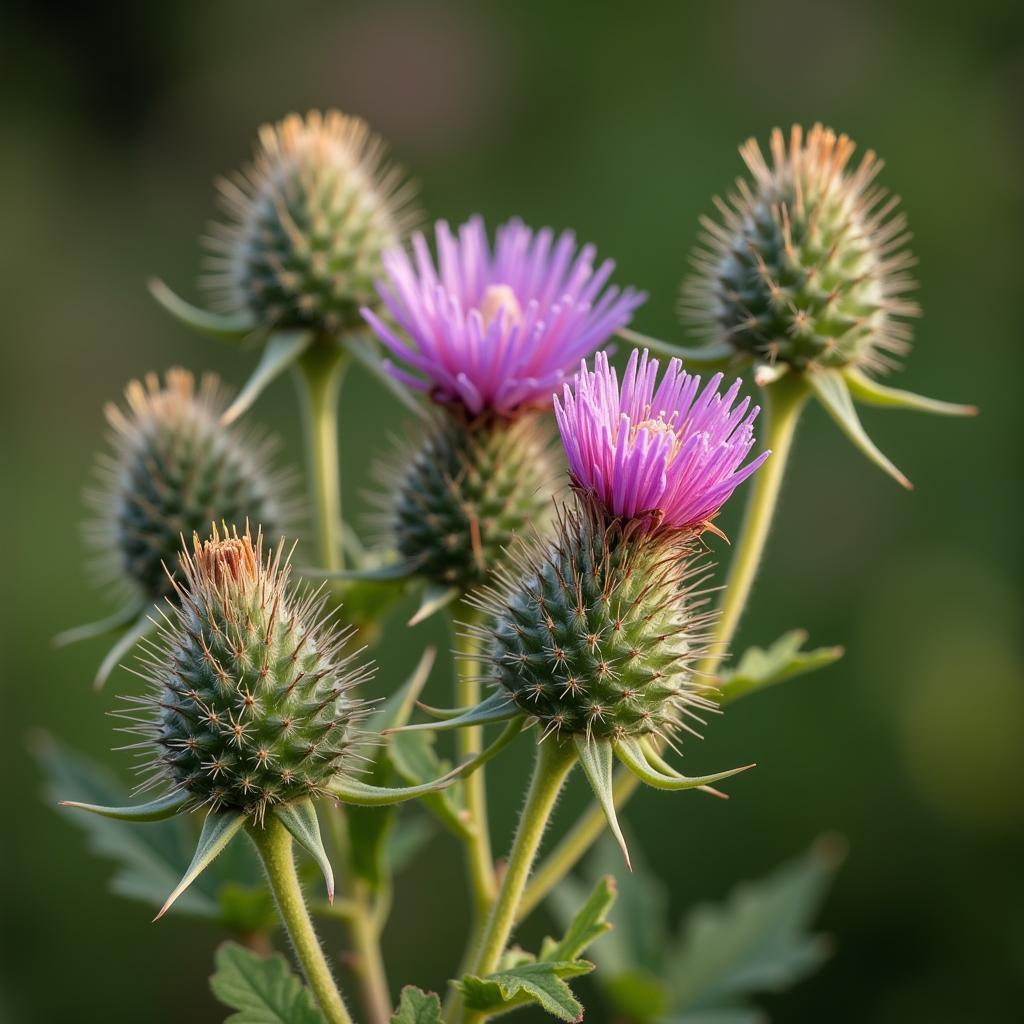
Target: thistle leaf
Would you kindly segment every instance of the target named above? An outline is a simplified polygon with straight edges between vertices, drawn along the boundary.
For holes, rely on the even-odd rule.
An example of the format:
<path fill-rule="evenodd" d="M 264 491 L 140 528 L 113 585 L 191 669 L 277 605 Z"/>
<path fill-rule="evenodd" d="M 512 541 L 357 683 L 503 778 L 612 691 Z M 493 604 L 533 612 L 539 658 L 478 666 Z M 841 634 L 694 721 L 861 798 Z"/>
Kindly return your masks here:
<path fill-rule="evenodd" d="M 612 770 L 613 766 L 613 744 L 608 738 L 589 738 L 577 734 L 574 739 L 580 763 L 596 798 L 604 813 L 610 828 L 622 852 L 627 868 L 632 870 L 628 849 L 617 819 L 614 799 Z"/>
<path fill-rule="evenodd" d="M 223 850 L 246 822 L 246 815 L 238 811 L 212 812 L 207 813 L 192 861 L 181 880 L 169 896 L 154 919 L 158 920 L 165 915 L 176 900 Z"/>
<path fill-rule="evenodd" d="M 736 666 L 721 673 L 718 680 L 719 702 L 725 704 L 789 679 L 830 665 L 843 656 L 844 650 L 841 646 L 824 647 L 809 651 L 802 650 L 808 634 L 803 630 L 793 630 L 782 636 L 768 648 L 751 647 L 742 656 Z"/>
<path fill-rule="evenodd" d="M 450 712 L 437 709 L 426 709 L 431 715 L 441 719 L 433 722 L 418 723 L 401 727 L 401 732 L 428 731 L 445 731 L 466 726 L 482 725 L 509 720 L 522 714 L 512 698 L 506 691 L 497 690 L 473 707 Z"/>
<path fill-rule="evenodd" d="M 229 343 L 240 343 L 257 329 L 257 325 L 249 318 L 243 315 L 227 316 L 204 310 L 189 303 L 177 295 L 161 279 L 153 278 L 148 283 L 149 290 L 154 299 L 174 318 L 191 329 Z"/>
<path fill-rule="evenodd" d="M 570 920 L 563 938 L 557 942 L 549 938 L 544 940 L 539 957 L 540 961 L 563 961 L 576 960 L 585 949 L 613 927 L 606 918 L 616 898 L 617 890 L 614 877 L 608 874 L 599 880 L 591 894 Z"/>
<path fill-rule="evenodd" d="M 114 806 L 106 806 L 67 800 L 60 800 L 58 805 L 83 810 L 110 819 L 133 822 L 152 822 L 164 820 L 173 817 L 181 812 L 189 801 L 189 795 L 183 791 L 166 795 L 140 805 Z"/>
<path fill-rule="evenodd" d="M 427 783 L 408 787 L 379 787 L 353 779 L 338 780 L 330 785 L 329 790 L 331 796 L 343 803 L 366 807 L 379 807 L 399 803 L 443 790 L 452 784 L 457 776 L 458 769 L 454 769 L 446 775 Z"/>
<path fill-rule="evenodd" d="M 658 789 L 673 791 L 681 791 L 709 786 L 753 767 L 752 764 L 721 772 L 697 777 L 688 777 L 677 772 L 641 742 L 632 737 L 627 737 L 615 742 L 614 752 L 624 766 L 646 784 Z"/>
<path fill-rule="evenodd" d="M 284 957 L 279 954 L 260 956 L 235 943 L 228 942 L 219 947 L 215 956 L 216 971 L 210 980 L 211 991 L 222 1004 L 238 1011 L 227 1018 L 225 1024 L 324 1024 L 324 1019 L 314 1002 L 312 994 L 292 971 Z"/>
<path fill-rule="evenodd" d="M 804 374 L 823 407 L 846 435 L 865 456 L 907 489 L 912 489 L 912 485 L 906 477 L 871 440 L 860 421 L 853 403 L 847 381 L 841 371 L 812 368 Z"/>
<path fill-rule="evenodd" d="M 322 871 L 326 885 L 328 901 L 333 904 L 335 888 L 333 869 L 323 843 L 316 810 L 310 798 L 291 801 L 276 807 L 272 811 L 282 823 L 296 842 L 312 856 Z"/>
<path fill-rule="evenodd" d="M 414 986 L 408 985 L 403 987 L 400 996 L 399 1006 L 390 1019 L 390 1024 L 440 1024 L 441 1018 L 441 1006 L 439 996 L 434 993 L 428 993 Z"/>
<path fill-rule="evenodd" d="M 417 730 L 417 732 L 396 732 L 391 735 L 388 747 L 391 759 L 399 776 L 408 783 L 417 785 L 450 771 L 450 764 L 437 756 L 434 747 L 435 733 Z M 465 820 L 464 809 L 459 800 L 459 790 L 454 787 L 423 797 L 424 806 L 437 818 L 440 823 L 457 837 L 464 839 L 472 834 Z"/>
<path fill-rule="evenodd" d="M 618 337 L 638 348 L 645 348 L 658 355 L 680 358 L 688 371 L 699 370 L 722 370 L 735 363 L 737 353 L 727 342 L 717 341 L 704 346 L 693 348 L 681 346 L 654 338 L 626 328 L 616 331 Z"/>
<path fill-rule="evenodd" d="M 128 627 L 115 641 L 100 664 L 93 682 L 94 689 L 101 690 L 112 671 L 134 646 L 154 628 L 154 620 L 160 613 L 160 604 L 154 604 L 146 607 L 133 624 Z"/>
<path fill-rule="evenodd" d="M 783 990 L 815 970 L 828 955 L 828 944 L 819 936 L 808 933 L 809 925 L 820 906 L 844 854 L 842 844 L 825 837 L 807 853 L 758 882 L 738 887 L 723 906 L 700 906 L 689 916 L 678 947 L 671 955 L 666 971 L 674 992 L 673 1009 L 686 1011 L 682 1018 L 687 1023 L 716 1018 L 703 1016 L 713 1012 L 750 1012 L 744 1001 L 754 992 Z"/>
<path fill-rule="evenodd" d="M 462 592 L 456 587 L 445 587 L 429 582 L 425 584 L 418 609 L 408 621 L 407 626 L 413 626 L 418 625 L 459 598 Z"/>
<path fill-rule="evenodd" d="M 60 648 L 79 642 L 112 633 L 137 621 L 145 606 L 133 601 L 106 618 L 90 623 L 68 629 L 56 635 L 52 641 L 53 647 Z"/>
<path fill-rule="evenodd" d="M 502 1013 L 531 1002 L 539 1004 L 547 1012 L 564 1021 L 576 1023 L 582 1020 L 583 1008 L 563 979 L 579 976 L 593 971 L 593 964 L 587 961 L 573 960 L 563 962 L 523 963 L 483 978 L 470 975 L 465 976 L 457 985 L 467 1009 L 486 1014 Z"/>
<path fill-rule="evenodd" d="M 307 330 L 272 332 L 263 348 L 258 364 L 241 390 L 221 418 L 221 423 L 228 426 L 249 409 L 262 392 L 278 377 L 297 361 L 314 342 L 314 334 Z"/>
<path fill-rule="evenodd" d="M 854 399 L 876 407 L 903 409 L 947 416 L 975 416 L 979 412 L 976 406 L 959 404 L 933 399 L 905 390 L 888 387 L 871 378 L 855 367 L 850 367 L 842 371 L 850 392 Z"/>

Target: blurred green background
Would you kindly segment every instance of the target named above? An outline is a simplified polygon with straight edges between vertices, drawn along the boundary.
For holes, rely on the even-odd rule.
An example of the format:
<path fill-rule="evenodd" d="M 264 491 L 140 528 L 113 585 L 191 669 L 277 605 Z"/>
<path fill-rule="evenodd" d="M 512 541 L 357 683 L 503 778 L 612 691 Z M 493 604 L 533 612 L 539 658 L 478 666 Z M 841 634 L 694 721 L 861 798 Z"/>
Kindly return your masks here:
<path fill-rule="evenodd" d="M 41 801 L 41 780 L 27 750 L 31 730 L 46 729 L 127 774 L 107 713 L 136 682 L 121 669 L 99 697 L 88 686 L 102 643 L 54 652 L 52 634 L 110 609 L 83 569 L 80 493 L 103 432 L 100 409 L 132 376 L 178 363 L 241 383 L 253 360 L 179 329 L 145 294 L 145 278 L 155 272 L 193 297 L 199 234 L 213 211 L 212 178 L 247 157 L 256 125 L 294 110 L 333 106 L 367 117 L 419 181 L 428 214 L 460 221 L 473 211 L 574 229 L 618 261 L 618 280 L 650 291 L 637 329 L 682 341 L 672 310 L 698 218 L 741 169 L 736 144 L 777 124 L 823 120 L 886 157 L 885 184 L 904 197 L 914 234 L 925 315 L 900 384 L 931 395 L 980 404 L 975 422 L 867 412 L 868 428 L 917 485 L 908 495 L 859 457 L 816 408 L 807 416 L 762 578 L 736 648 L 804 625 L 815 643 L 844 643 L 849 654 L 834 668 L 742 703 L 711 724 L 693 767 L 757 760 L 759 769 L 735 781 L 729 803 L 644 792 L 626 813 L 652 864 L 670 884 L 673 914 L 765 872 L 829 828 L 846 835 L 851 853 L 823 916 L 836 955 L 812 981 L 763 1004 L 779 1022 L 1019 1022 L 1024 1004 L 1024 659 L 1021 648 L 1021 235 L 1024 228 L 1024 9 L 1019 4 L 851 3 L 327 3 L 33 4 L 8 0 L 0 30 L 5 119 L 0 145 L 0 222 L 3 226 L 2 457 L 6 549 L 0 718 L 3 794 L 0 1019 L 17 1022 L 222 1020 L 206 988 L 216 930 L 178 917 L 150 926 L 148 908 L 105 894 L 110 867 L 88 853 L 81 833 Z M 386 946 L 394 981 L 440 987 L 456 956 L 463 907 L 456 847 L 439 835 L 400 884 Z M 373 382 L 352 376 L 344 395 L 343 448 L 347 508 L 362 507 L 369 465 L 402 415 Z M 506 848 L 527 767 L 525 744 L 494 774 L 495 846 Z M 387 692 L 427 640 L 448 644 L 439 625 L 406 632 L 395 616 L 375 691 Z M 279 431 L 298 460 L 293 392 L 282 382 L 259 405 L 256 416 Z M 559 811 L 564 824 L 586 798 L 578 779 Z M 592 988 L 582 987 L 593 1020 L 606 1019 Z M 522 933 L 528 941 L 550 924 L 541 913 Z M 444 702 L 445 668 L 427 695 Z"/>

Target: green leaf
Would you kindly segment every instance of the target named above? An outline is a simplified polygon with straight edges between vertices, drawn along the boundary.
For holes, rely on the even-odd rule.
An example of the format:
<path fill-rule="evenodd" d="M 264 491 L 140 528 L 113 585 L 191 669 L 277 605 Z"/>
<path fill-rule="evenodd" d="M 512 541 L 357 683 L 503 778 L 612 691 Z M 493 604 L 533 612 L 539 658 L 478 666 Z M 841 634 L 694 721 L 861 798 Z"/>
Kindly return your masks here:
<path fill-rule="evenodd" d="M 630 858 L 627 846 L 617 819 L 613 786 L 613 746 L 610 740 L 603 738 L 590 738 L 577 734 L 574 739 L 580 763 L 595 796 L 604 813 L 612 833 L 618 843 L 626 863 L 627 868 L 631 868 Z"/>
<path fill-rule="evenodd" d="M 434 748 L 435 735 L 431 732 L 418 731 L 414 732 L 397 732 L 390 735 L 388 744 L 392 761 L 400 777 L 406 782 L 417 785 L 450 771 L 450 763 L 438 757 Z M 452 787 L 424 797 L 423 804 L 437 819 L 441 824 L 459 838 L 466 838 L 471 834 L 465 819 L 464 808 L 459 799 L 459 787 Z"/>
<path fill-rule="evenodd" d="M 635 1024 L 645 1024 L 649 1022 L 662 1021 L 669 1009 L 670 995 L 666 982 L 641 969 L 633 969 L 603 979 L 603 987 L 611 1004 L 623 1018 Z"/>
<path fill-rule="evenodd" d="M 59 648 L 83 641 L 116 632 L 129 625 L 136 622 L 145 605 L 136 601 L 131 602 L 104 619 L 65 630 L 55 636 L 52 641 L 54 647 Z"/>
<path fill-rule="evenodd" d="M 424 586 L 420 604 L 417 610 L 408 621 L 407 626 L 416 626 L 446 607 L 461 596 L 461 590 L 456 587 L 444 587 L 428 582 Z"/>
<path fill-rule="evenodd" d="M 183 792 L 175 792 L 139 805 L 107 806 L 68 800 L 59 800 L 59 806 L 83 810 L 106 818 L 129 822 L 153 822 L 165 820 L 181 813 L 189 800 L 188 794 Z"/>
<path fill-rule="evenodd" d="M 390 1019 L 392 1024 L 440 1024 L 441 1018 L 441 1005 L 438 995 L 434 993 L 428 993 L 414 986 L 408 985 L 401 990 L 399 1005 L 397 1009 Z"/>
<path fill-rule="evenodd" d="M 723 370 L 736 362 L 736 352 L 727 342 L 721 341 L 694 348 L 681 346 L 644 335 L 625 327 L 616 332 L 619 337 L 636 347 L 649 349 L 652 354 L 680 358 L 684 363 L 687 370 Z"/>
<path fill-rule="evenodd" d="M 161 279 L 153 278 L 148 283 L 150 293 L 162 307 L 181 323 L 197 332 L 209 335 L 230 343 L 240 343 L 256 329 L 257 325 L 248 317 L 243 315 L 227 316 L 201 309 L 189 303 L 177 295 Z"/>
<path fill-rule="evenodd" d="M 163 917 L 177 899 L 221 852 L 246 823 L 246 815 L 237 811 L 226 811 L 220 812 L 210 811 L 206 816 L 193 858 L 180 881 L 168 897 L 154 919 L 158 920 Z"/>
<path fill-rule="evenodd" d="M 979 412 L 976 406 L 952 403 L 925 397 L 905 390 L 888 387 L 871 378 L 858 369 L 852 367 L 842 371 L 847 383 L 852 397 L 867 404 L 884 408 L 894 408 L 950 416 L 975 416 Z"/>
<path fill-rule="evenodd" d="M 615 880 L 610 874 L 599 880 L 588 898 L 573 916 L 562 939 L 557 942 L 549 938 L 544 940 L 539 957 L 540 961 L 564 961 L 575 960 L 590 944 L 611 929 L 611 924 L 605 919 L 617 896 Z"/>
<path fill-rule="evenodd" d="M 805 372 L 804 376 L 813 389 L 821 404 L 844 433 L 865 456 L 907 489 L 913 489 L 910 481 L 874 443 L 867 434 L 858 417 L 846 380 L 840 371 L 817 368 L 813 368 Z"/>
<path fill-rule="evenodd" d="M 94 689 L 98 690 L 102 688 L 112 672 L 133 647 L 155 627 L 155 621 L 161 613 L 161 605 L 155 604 L 147 607 L 138 617 L 115 641 L 100 664 L 93 682 Z"/>
<path fill-rule="evenodd" d="M 63 814 L 62 818 L 86 833 L 93 852 L 114 862 L 116 867 L 111 883 L 111 890 L 122 897 L 141 901 L 159 907 L 188 864 L 189 820 L 181 816 L 140 825 L 91 814 Z M 73 798 L 76 803 L 98 805 L 121 805 L 128 799 L 127 790 L 115 782 L 107 771 L 84 757 L 70 751 L 45 734 L 36 734 L 31 745 L 47 779 L 46 794 L 56 805 L 58 798 Z M 176 903 L 176 910 L 210 918 L 218 917 L 217 901 L 207 887 L 194 887 Z"/>
<path fill-rule="evenodd" d="M 508 720 L 521 715 L 522 713 L 508 692 L 503 690 L 497 690 L 473 707 L 460 709 L 449 715 L 447 711 L 432 708 L 430 713 L 440 720 L 403 726 L 401 732 L 421 731 L 444 731 L 468 726 L 489 724 Z"/>
<path fill-rule="evenodd" d="M 760 882 L 739 886 L 724 905 L 697 907 L 686 922 L 678 947 L 670 957 L 665 974 L 673 989 L 673 1009 L 687 1012 L 731 1009 L 746 1010 L 745 999 L 758 992 L 781 991 L 811 973 L 828 956 L 828 944 L 822 937 L 809 933 L 809 927 L 822 902 L 843 855 L 842 845 L 828 836 L 806 853 Z"/>
<path fill-rule="evenodd" d="M 793 630 L 784 635 L 768 648 L 752 647 L 745 652 L 736 666 L 721 673 L 718 684 L 720 702 L 724 704 L 792 678 L 832 664 L 844 655 L 844 649 L 838 646 L 818 648 L 810 651 L 801 650 L 808 634 L 802 630 Z"/>
<path fill-rule="evenodd" d="M 706 788 L 755 766 L 748 765 L 725 771 L 697 777 L 690 777 L 680 774 L 649 746 L 632 737 L 626 737 L 614 743 L 614 752 L 623 765 L 644 783 L 658 789 L 670 791 L 681 791 Z"/>
<path fill-rule="evenodd" d="M 215 959 L 216 970 L 210 980 L 211 991 L 221 1003 L 237 1011 L 226 1019 L 225 1024 L 324 1024 L 324 1019 L 314 1002 L 312 994 L 292 971 L 282 955 L 260 956 L 235 943 L 228 942 L 218 948 Z"/>
<path fill-rule="evenodd" d="M 243 387 L 221 418 L 223 424 L 228 425 L 236 420 L 251 407 L 260 394 L 279 376 L 295 363 L 314 342 L 314 334 L 306 330 L 272 332 L 265 344 L 256 367 Z"/>
<path fill-rule="evenodd" d="M 583 1016 L 583 1008 L 563 979 L 586 974 L 594 969 L 589 961 L 573 960 L 562 962 L 525 963 L 483 978 L 467 975 L 457 985 L 468 1009 L 487 1014 L 500 1013 L 531 1002 L 537 1003 L 549 1013 L 566 1022 L 580 1022 Z"/>
<path fill-rule="evenodd" d="M 380 787 L 371 785 L 356 779 L 340 779 L 332 782 L 328 789 L 331 796 L 346 804 L 353 804 L 365 807 L 381 807 L 403 802 L 443 790 L 454 782 L 457 775 L 457 770 L 452 770 L 446 775 L 425 784 L 407 787 Z"/>
<path fill-rule="evenodd" d="M 316 810 L 311 799 L 307 797 L 288 802 L 274 808 L 271 812 L 280 820 L 296 842 L 312 856 L 321 870 L 327 887 L 328 902 L 333 903 L 335 888 L 333 870 L 322 839 Z"/>

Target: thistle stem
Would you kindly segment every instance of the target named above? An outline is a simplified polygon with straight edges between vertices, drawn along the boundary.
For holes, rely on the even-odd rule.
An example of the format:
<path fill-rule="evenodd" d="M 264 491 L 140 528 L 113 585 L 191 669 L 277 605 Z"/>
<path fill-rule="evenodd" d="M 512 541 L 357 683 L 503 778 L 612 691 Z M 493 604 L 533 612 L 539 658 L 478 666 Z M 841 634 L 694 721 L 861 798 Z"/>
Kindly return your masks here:
<path fill-rule="evenodd" d="M 729 567 L 711 652 L 698 667 L 697 672 L 708 677 L 716 673 L 727 651 L 749 597 L 764 551 L 800 415 L 811 391 L 799 374 L 790 373 L 763 388 L 767 426 L 764 444 L 773 453 L 755 476 L 744 515 L 739 541 Z M 540 866 L 525 892 L 519 908 L 519 918 L 527 916 L 573 868 L 604 831 L 606 817 L 596 803 L 572 827 Z M 614 800 L 616 808 L 623 807 L 640 784 L 636 777 L 622 768 L 615 775 Z"/>
<path fill-rule="evenodd" d="M 711 651 L 697 671 L 713 676 L 727 653 L 750 595 L 765 549 L 800 414 L 811 392 L 800 374 L 791 372 L 763 388 L 767 424 L 763 445 L 773 453 L 754 476 L 740 532 L 740 539 L 729 565 Z"/>
<path fill-rule="evenodd" d="M 342 511 L 338 441 L 338 398 L 348 359 L 344 348 L 332 339 L 318 339 L 299 360 L 297 382 L 302 408 L 310 491 L 314 514 L 319 558 L 323 568 L 334 571 L 343 569 L 342 540 Z"/>
<path fill-rule="evenodd" d="M 380 945 L 380 927 L 372 908 L 370 897 L 361 883 L 355 883 L 354 912 L 349 919 L 349 928 L 356 956 L 353 970 L 361 986 L 362 1000 L 369 1024 L 388 1024 L 392 1011 L 391 997 Z"/>
<path fill-rule="evenodd" d="M 303 972 L 329 1024 L 353 1024 L 321 947 L 303 897 L 295 865 L 292 836 L 275 815 L 268 815 L 264 828 L 250 824 L 248 831 L 262 860 L 275 901 Z"/>
<path fill-rule="evenodd" d="M 485 772 L 481 766 L 465 782 L 466 806 L 469 814 L 471 827 L 465 841 L 472 896 L 476 916 L 479 920 L 487 913 L 495 897 L 496 887 L 493 858 L 490 841 Z M 473 634 L 482 616 L 474 610 L 470 614 L 462 630 L 453 620 L 456 654 L 456 704 L 460 707 L 473 707 L 480 701 L 480 659 L 479 642 Z M 483 728 L 478 725 L 457 730 L 456 741 L 459 760 L 465 760 L 479 753 L 483 743 Z"/>
<path fill-rule="evenodd" d="M 567 777 L 576 760 L 576 752 L 573 744 L 554 736 L 550 736 L 538 745 L 534 771 L 504 875 L 477 950 L 472 973 L 481 976 L 493 973 L 507 945 L 517 917 L 518 908 L 541 841 L 558 796 Z M 472 1021 L 480 1017 L 470 1013 L 465 1019 Z"/>

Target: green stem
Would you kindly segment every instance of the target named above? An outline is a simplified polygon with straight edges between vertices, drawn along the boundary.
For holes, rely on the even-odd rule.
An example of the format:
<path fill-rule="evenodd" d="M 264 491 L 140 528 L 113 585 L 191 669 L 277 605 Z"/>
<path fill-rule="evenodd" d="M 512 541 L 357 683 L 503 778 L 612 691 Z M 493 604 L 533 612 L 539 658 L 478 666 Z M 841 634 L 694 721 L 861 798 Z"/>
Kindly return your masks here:
<path fill-rule="evenodd" d="M 791 372 L 763 388 L 766 422 L 764 445 L 773 453 L 754 476 L 745 511 L 738 544 L 730 561 L 711 651 L 699 667 L 699 671 L 710 676 L 714 674 L 725 657 L 747 603 L 765 548 L 800 415 L 811 392 L 800 373 Z"/>
<path fill-rule="evenodd" d="M 334 980 L 317 937 L 302 893 L 295 866 L 292 836 L 275 815 L 269 815 L 263 828 L 253 825 L 248 830 L 264 865 L 280 916 L 285 926 L 304 974 L 329 1024 L 354 1024 Z"/>
<path fill-rule="evenodd" d="M 800 375 L 790 373 L 764 388 L 766 421 L 765 447 L 772 449 L 772 455 L 755 475 L 741 528 L 740 539 L 730 564 L 711 652 L 697 668 L 705 677 L 714 675 L 726 653 L 748 599 L 764 551 L 800 414 L 811 392 Z M 567 833 L 540 866 L 525 893 L 519 909 L 520 918 L 527 916 L 573 868 L 605 829 L 604 812 L 595 804 Z M 638 778 L 621 768 L 616 774 L 614 790 L 616 808 L 623 806 L 640 784 Z"/>
<path fill-rule="evenodd" d="M 338 396 L 348 361 L 344 348 L 333 339 L 318 339 L 299 360 L 297 380 L 303 416 L 308 470 L 319 557 L 322 567 L 329 570 L 343 569 L 342 538 L 342 511 L 338 441 Z"/>
<path fill-rule="evenodd" d="M 390 992 L 380 947 L 380 925 L 374 913 L 370 897 L 365 886 L 357 882 L 355 886 L 354 900 L 355 910 L 348 922 L 356 956 L 353 970 L 361 986 L 362 1000 L 369 1024 L 388 1024 L 392 1011 Z"/>
<path fill-rule="evenodd" d="M 477 920 L 486 915 L 494 899 L 497 889 L 490 841 L 485 772 L 481 766 L 465 782 L 466 807 L 470 821 L 470 828 L 465 841 L 472 900 Z M 474 610 L 468 613 L 465 626 L 454 625 L 456 655 L 456 707 L 471 707 L 480 702 L 480 660 L 479 643 L 472 634 L 482 616 Z M 475 726 L 457 730 L 456 739 L 457 751 L 460 760 L 465 760 L 479 753 L 483 748 L 483 727 Z"/>
<path fill-rule="evenodd" d="M 472 973 L 482 977 L 495 971 L 507 945 L 517 917 L 518 908 L 543 835 L 560 791 L 576 759 L 575 747 L 571 742 L 550 736 L 538 745 L 535 766 L 530 786 L 501 884 L 477 950 Z"/>

